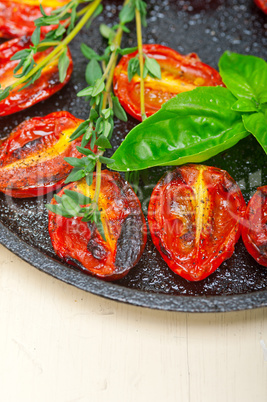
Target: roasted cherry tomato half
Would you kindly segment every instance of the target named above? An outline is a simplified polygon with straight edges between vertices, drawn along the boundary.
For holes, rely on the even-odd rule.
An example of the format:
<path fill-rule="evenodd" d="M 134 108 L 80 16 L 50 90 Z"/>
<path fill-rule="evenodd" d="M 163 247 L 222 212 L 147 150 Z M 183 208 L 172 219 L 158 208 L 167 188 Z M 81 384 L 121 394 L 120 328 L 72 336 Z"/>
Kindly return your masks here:
<path fill-rule="evenodd" d="M 267 186 L 263 186 L 258 188 L 256 193 L 254 194 L 249 203 L 245 214 L 243 227 L 242 232 L 242 238 L 247 250 L 256 261 L 263 266 L 267 267 Z"/>
<path fill-rule="evenodd" d="M 148 214 L 149 227 L 154 244 L 169 267 L 177 274 L 190 281 L 198 281 L 205 278 L 217 269 L 222 262 L 231 257 L 234 251 L 234 247 L 240 235 L 241 229 L 240 222 L 246 209 L 246 205 L 241 192 L 238 186 L 228 173 L 217 168 L 200 165 L 185 165 L 167 173 L 159 182 L 152 193 L 149 205 Z"/>
<path fill-rule="evenodd" d="M 33 197 L 45 194 L 61 186 L 64 181 L 72 169 L 70 165 L 64 161 L 64 157 L 83 157 L 76 149 L 77 145 L 81 145 L 81 138 L 70 142 L 71 135 L 82 121 L 76 118 L 67 112 L 56 112 L 43 117 L 36 117 L 22 123 L 16 128 L 13 131 L 9 137 L 1 142 L 0 147 L 0 191 L 12 196 L 20 198 Z"/>
<path fill-rule="evenodd" d="M 58 91 L 69 81 L 73 67 L 72 59 L 69 51 L 67 52 L 70 63 L 67 70 L 66 78 L 62 84 L 59 80 L 58 65 L 58 59 L 56 59 L 49 64 L 42 71 L 40 78 L 36 80 L 33 84 L 24 89 L 20 90 L 24 84 L 22 84 L 11 91 L 9 96 L 0 102 L 0 116 L 5 116 L 20 111 L 46 99 Z M 23 38 L 10 40 L 0 45 L 0 77 L 1 89 L 4 89 L 8 86 L 12 85 L 17 79 L 13 77 L 13 70 L 18 65 L 18 61 L 10 61 L 11 57 L 17 52 L 29 47 L 31 44 L 31 40 L 28 36 Z M 35 57 L 35 61 L 38 63 L 47 55 L 52 51 L 52 47 L 42 52 L 38 52 Z"/>
<path fill-rule="evenodd" d="M 261 8 L 262 11 L 267 14 L 267 0 L 254 0 L 256 4 L 259 8 Z"/>
<path fill-rule="evenodd" d="M 218 72 L 209 66 L 201 62 L 197 55 L 193 53 L 186 56 L 182 55 L 170 48 L 159 45 L 143 45 L 143 52 L 147 57 L 156 59 L 161 67 L 161 79 L 152 78 L 148 75 L 145 79 L 145 105 L 146 115 L 149 116 L 158 111 L 164 103 L 179 93 L 191 90 L 199 86 L 212 86 L 223 85 L 221 78 Z M 128 55 L 122 57 L 115 70 L 114 77 L 114 91 L 124 109 L 132 116 L 141 121 L 140 104 L 140 77 L 136 74 L 129 83 L 128 78 L 127 71 L 129 60 L 137 56 L 137 51 Z"/>
<path fill-rule="evenodd" d="M 26 35 L 31 35 L 35 29 L 34 20 L 42 16 L 40 9 L 40 2 L 43 7 L 46 14 L 50 15 L 53 10 L 62 6 L 68 3 L 68 0 L 46 0 L 42 1 L 38 0 L 15 0 L 11 1 L 7 0 L 0 0 L 0 37 L 9 38 L 16 37 L 20 37 Z M 45 33 L 54 28 L 54 26 L 49 26 L 45 27 L 42 27 L 42 33 Z"/>
<path fill-rule="evenodd" d="M 146 225 L 139 201 L 136 195 L 132 189 L 122 178 L 118 173 L 106 171 L 102 171 L 100 196 L 98 205 L 101 213 L 101 218 L 105 234 L 106 241 L 101 237 L 94 223 L 88 222 L 83 222 L 81 218 L 66 218 L 49 212 L 49 232 L 53 247 L 58 256 L 67 262 L 101 278 L 108 280 L 115 280 L 125 276 L 128 272 L 138 261 L 144 249 L 146 241 Z M 72 183 L 61 190 L 58 195 L 61 197 L 66 189 L 78 192 L 92 198 L 95 191 L 95 176 L 92 184 L 89 188 L 84 179 L 78 182 Z M 57 203 L 53 198 L 52 203 Z"/>

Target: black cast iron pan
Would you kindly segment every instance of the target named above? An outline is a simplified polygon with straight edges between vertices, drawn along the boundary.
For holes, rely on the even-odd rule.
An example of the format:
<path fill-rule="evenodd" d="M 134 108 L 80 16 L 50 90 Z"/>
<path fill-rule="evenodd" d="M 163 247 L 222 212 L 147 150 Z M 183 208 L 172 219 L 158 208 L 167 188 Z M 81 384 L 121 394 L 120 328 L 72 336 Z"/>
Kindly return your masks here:
<path fill-rule="evenodd" d="M 138 265 L 124 278 L 114 283 L 105 282 L 67 265 L 57 258 L 51 245 L 47 229 L 47 212 L 44 205 L 51 200 L 52 193 L 43 198 L 16 200 L 0 194 L 0 242 L 16 254 L 37 268 L 57 278 L 86 291 L 119 301 L 157 309 L 193 312 L 210 312 L 239 310 L 267 306 L 267 270 L 257 264 L 247 252 L 241 240 L 237 243 L 235 253 L 230 259 L 222 264 L 218 270 L 205 280 L 197 283 L 190 283 L 171 272 L 158 253 L 149 237 L 145 251 Z M 266 59 L 266 34 L 267 20 L 265 16 L 254 4 L 252 0 L 184 0 L 179 1 L 165 0 L 148 1 L 148 27 L 144 32 L 144 43 L 159 43 L 173 48 L 184 54 L 196 52 L 204 62 L 216 68 L 220 55 L 226 50 L 258 56 Z M 74 70 L 70 83 L 62 90 L 48 100 L 15 115 L 0 119 L 1 137 L 5 136 L 18 124 L 27 118 L 35 116 L 42 116 L 57 110 L 67 110 L 79 118 L 88 118 L 88 105 L 82 98 L 77 98 L 75 94 L 86 85 L 83 76 L 86 62 L 80 52 L 80 44 L 84 42 L 101 53 L 105 45 L 98 31 L 100 22 L 112 23 L 116 20 L 121 2 L 117 1 L 106 1 L 104 13 L 96 20 L 88 31 L 84 30 L 70 46 L 74 62 Z M 258 186 L 267 184 L 267 158 L 253 137 L 248 137 L 231 149 L 205 163 L 227 170 L 240 186 L 247 202 Z M 139 195 L 145 213 L 152 188 L 167 168 L 151 169 L 142 185 Z M 126 134 L 137 122 L 130 118 L 127 123 L 116 122 L 113 140 L 114 149 L 118 146 Z M 134 24 L 133 31 L 124 41 L 124 46 L 135 46 Z"/>

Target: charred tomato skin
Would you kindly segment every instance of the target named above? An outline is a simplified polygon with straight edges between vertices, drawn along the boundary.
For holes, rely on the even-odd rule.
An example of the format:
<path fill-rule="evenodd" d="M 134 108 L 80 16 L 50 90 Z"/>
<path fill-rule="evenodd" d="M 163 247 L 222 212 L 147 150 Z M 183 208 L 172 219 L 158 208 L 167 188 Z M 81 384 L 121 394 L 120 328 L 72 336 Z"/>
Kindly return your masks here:
<path fill-rule="evenodd" d="M 267 14 L 267 0 L 254 0 L 255 4 L 266 14 Z"/>
<path fill-rule="evenodd" d="M 46 194 L 60 187 L 72 169 L 72 167 L 63 159 L 66 157 L 74 157 L 79 158 L 83 156 L 77 151 L 76 147 L 81 145 L 81 138 L 71 142 L 69 140 L 71 133 L 78 127 L 82 120 L 76 118 L 68 112 L 63 111 L 52 113 L 44 117 L 36 117 L 25 121 L 15 128 L 10 135 L 10 136 L 0 142 L 0 191 L 10 196 L 18 198 L 34 197 Z"/>
<path fill-rule="evenodd" d="M 103 170 L 101 176 L 101 190 L 98 204 L 105 233 L 106 241 L 101 237 L 95 225 L 89 222 L 83 222 L 81 217 L 67 218 L 49 212 L 49 233 L 53 247 L 57 255 L 66 262 L 102 279 L 113 281 L 124 277 L 132 267 L 136 265 L 140 258 L 145 247 L 147 236 L 147 230 L 145 221 L 138 198 L 128 183 L 123 180 L 119 173 Z M 78 182 L 72 183 L 61 190 L 58 194 L 61 197 L 66 189 L 82 193 L 92 198 L 95 190 L 95 175 L 91 187 L 87 186 L 84 179 Z M 56 204 L 55 198 L 51 204 Z"/>
<path fill-rule="evenodd" d="M 41 76 L 32 84 L 21 90 L 23 84 L 13 89 L 7 98 L 0 101 L 0 116 L 6 116 L 18 112 L 36 104 L 37 103 L 48 98 L 61 89 L 70 79 L 73 68 L 73 63 L 69 49 L 67 53 L 69 60 L 69 64 L 64 82 L 59 82 L 58 64 L 58 60 L 55 60 L 42 70 Z M 29 47 L 31 44 L 31 37 L 21 37 L 0 44 L 0 76 L 1 88 L 3 89 L 17 80 L 13 76 L 13 69 L 17 66 L 19 61 L 15 60 L 14 61 L 10 60 L 15 53 Z M 36 63 L 49 54 L 53 50 L 50 48 L 42 52 L 38 52 L 35 57 Z"/>
<path fill-rule="evenodd" d="M 230 258 L 234 251 L 234 247 L 241 234 L 241 223 L 246 207 L 245 201 L 239 188 L 227 172 L 217 168 L 200 165 L 185 165 L 166 173 L 158 183 L 152 193 L 148 209 L 148 221 L 152 239 L 157 249 L 171 270 L 182 277 L 190 281 L 199 281 L 204 279 L 216 270 L 224 260 Z"/>
<path fill-rule="evenodd" d="M 256 192 L 251 199 L 248 204 L 244 219 L 244 222 L 242 230 L 242 238 L 247 250 L 252 257 L 261 265 L 267 267 L 267 186 L 263 186 L 258 188 Z"/>
<path fill-rule="evenodd" d="M 158 111 L 165 102 L 179 93 L 191 90 L 198 86 L 215 86 L 219 85 L 223 86 L 222 80 L 218 72 L 211 67 L 201 62 L 197 55 L 193 53 L 185 56 L 168 47 L 157 44 L 143 46 L 143 52 L 147 57 L 156 59 L 161 66 L 162 76 L 161 80 L 152 78 L 147 76 L 145 80 L 145 108 L 147 117 Z M 136 56 L 138 51 L 130 54 L 123 56 L 115 69 L 113 83 L 115 95 L 118 97 L 121 104 L 128 114 L 141 121 L 140 102 L 140 79 L 136 74 L 130 82 L 128 80 L 127 70 L 129 61 Z"/>

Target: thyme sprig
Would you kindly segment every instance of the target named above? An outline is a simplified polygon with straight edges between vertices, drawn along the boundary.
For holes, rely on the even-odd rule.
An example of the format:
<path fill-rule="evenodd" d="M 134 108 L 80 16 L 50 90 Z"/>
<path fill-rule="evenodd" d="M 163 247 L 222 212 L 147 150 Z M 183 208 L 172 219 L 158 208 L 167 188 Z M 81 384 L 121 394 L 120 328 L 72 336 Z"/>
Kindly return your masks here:
<path fill-rule="evenodd" d="M 20 87 L 19 91 L 34 83 L 40 76 L 43 69 L 56 59 L 58 59 L 59 77 L 62 83 L 65 79 L 69 63 L 69 59 L 67 55 L 67 46 L 87 23 L 102 11 L 101 0 L 90 0 L 90 4 L 86 6 L 77 13 L 77 8 L 79 4 L 86 3 L 82 0 L 72 0 L 68 3 L 59 9 L 52 11 L 51 15 L 46 15 L 41 5 L 40 8 L 42 16 L 35 21 L 36 28 L 31 37 L 32 44 L 28 49 L 24 49 L 16 53 L 11 60 L 20 60 L 14 71 L 14 77 L 17 79 L 9 86 L 0 90 L 0 101 L 8 97 L 11 91 L 15 88 Z M 49 47 L 55 47 L 52 51 L 38 63 L 35 62 L 34 57 L 37 52 L 44 50 Z M 41 26 L 58 25 L 55 29 L 51 30 L 41 41 Z"/>

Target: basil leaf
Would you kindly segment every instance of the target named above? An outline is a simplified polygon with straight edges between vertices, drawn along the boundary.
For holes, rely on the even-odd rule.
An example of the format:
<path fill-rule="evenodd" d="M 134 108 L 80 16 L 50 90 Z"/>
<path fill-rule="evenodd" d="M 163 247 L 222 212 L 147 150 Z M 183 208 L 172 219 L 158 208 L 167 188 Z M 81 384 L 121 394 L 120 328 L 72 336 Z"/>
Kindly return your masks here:
<path fill-rule="evenodd" d="M 229 90 L 238 98 L 255 99 L 261 103 L 266 102 L 267 74 L 267 64 L 263 59 L 253 56 L 246 56 L 235 53 L 225 52 L 220 59 L 219 64 L 220 73 L 224 82 Z"/>
<path fill-rule="evenodd" d="M 227 88 L 219 87 L 199 87 L 192 91 L 182 93 L 164 104 L 159 111 L 134 128 L 130 132 L 112 157 L 115 161 L 110 169 L 121 171 L 146 169 L 153 166 L 178 165 L 190 162 L 201 162 L 231 147 L 248 134 L 244 127 L 241 114 L 230 110 L 236 99 Z"/>
<path fill-rule="evenodd" d="M 247 115 L 243 115 L 242 117 L 244 125 L 247 130 L 248 131 L 253 134 L 253 135 L 261 145 L 267 155 L 267 120 L 266 113 L 258 112 L 259 113 L 255 113 Z"/>
<path fill-rule="evenodd" d="M 245 99 L 240 99 L 236 101 L 232 107 L 232 110 L 240 112 L 255 112 L 259 111 L 259 108 L 255 100 Z"/>
<path fill-rule="evenodd" d="M 89 85 L 94 85 L 96 81 L 102 77 L 102 70 L 99 64 L 95 58 L 93 58 L 88 64 L 86 68 L 85 76 L 86 80 Z"/>

